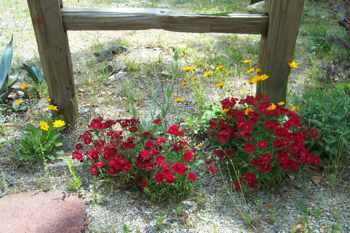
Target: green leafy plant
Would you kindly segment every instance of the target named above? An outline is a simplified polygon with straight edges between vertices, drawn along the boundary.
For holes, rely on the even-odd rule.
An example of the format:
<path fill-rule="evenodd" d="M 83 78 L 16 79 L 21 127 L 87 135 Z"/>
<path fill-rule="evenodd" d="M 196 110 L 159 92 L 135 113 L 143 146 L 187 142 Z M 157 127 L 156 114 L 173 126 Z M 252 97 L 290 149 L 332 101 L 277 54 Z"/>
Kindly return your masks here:
<path fill-rule="evenodd" d="M 71 179 L 68 184 L 68 190 L 73 192 L 77 192 L 81 187 L 82 183 L 80 178 L 77 174 L 76 170 L 74 166 L 73 161 L 71 158 L 66 158 L 65 160 L 69 171 L 71 176 Z"/>
<path fill-rule="evenodd" d="M 211 104 L 212 105 L 206 105 L 203 110 L 204 111 L 200 114 L 189 114 L 185 119 L 184 126 L 192 132 L 193 132 L 193 134 L 198 136 L 205 135 L 207 127 L 209 120 L 220 114 L 221 110 L 220 106 Z"/>
<path fill-rule="evenodd" d="M 24 133 L 19 144 L 19 148 L 17 158 L 19 162 L 26 164 L 46 163 L 57 159 L 57 155 L 62 151 L 62 142 L 61 131 L 65 124 L 63 120 L 56 120 L 52 122 L 44 121 L 40 121 L 39 126 L 35 126 L 32 124 L 30 124 L 25 128 Z"/>
<path fill-rule="evenodd" d="M 13 56 L 13 38 L 12 38 L 5 48 L 2 56 L 0 62 L 0 103 L 5 101 L 8 97 L 12 90 L 13 85 L 19 80 L 16 79 L 11 81 L 9 77 L 9 75 L 11 68 Z"/>
<path fill-rule="evenodd" d="M 296 97 L 294 101 L 296 105 L 300 106 L 299 114 L 307 125 L 311 127 L 317 127 L 320 131 L 320 139 L 318 140 L 312 145 L 314 150 L 318 151 L 321 157 L 331 160 L 336 161 L 349 154 L 350 148 L 350 89 L 346 84 L 338 86 L 320 87 L 309 89 L 304 93 L 302 97 Z"/>

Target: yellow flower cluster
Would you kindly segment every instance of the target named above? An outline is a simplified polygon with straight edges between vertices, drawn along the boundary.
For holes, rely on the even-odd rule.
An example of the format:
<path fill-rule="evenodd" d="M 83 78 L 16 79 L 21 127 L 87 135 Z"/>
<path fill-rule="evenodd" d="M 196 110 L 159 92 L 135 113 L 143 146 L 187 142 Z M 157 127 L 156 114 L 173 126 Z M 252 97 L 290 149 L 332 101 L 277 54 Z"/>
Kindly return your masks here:
<path fill-rule="evenodd" d="M 58 119 L 60 120 L 55 120 L 53 123 L 53 127 L 56 128 L 61 128 L 65 126 L 66 124 L 64 120 L 62 120 Z"/>
<path fill-rule="evenodd" d="M 184 67 L 181 69 L 185 72 L 192 72 L 196 71 L 197 67 L 194 65 L 188 65 Z"/>
<path fill-rule="evenodd" d="M 50 104 L 49 106 L 48 104 L 48 110 L 53 111 L 58 111 L 58 107 L 54 105 Z"/>
<path fill-rule="evenodd" d="M 223 89 L 225 84 L 225 82 L 223 81 L 220 81 L 216 82 L 215 86 L 219 89 Z"/>
<path fill-rule="evenodd" d="M 272 102 L 269 106 L 269 108 L 268 106 L 266 110 L 269 111 L 274 111 L 277 107 L 277 105 L 273 103 Z"/>
<path fill-rule="evenodd" d="M 175 99 L 176 104 L 177 103 L 181 103 L 184 102 L 184 98 L 180 96 L 176 96 Z"/>
<path fill-rule="evenodd" d="M 251 78 L 250 78 L 248 82 L 251 84 L 255 84 L 259 82 L 264 81 L 270 78 L 269 77 L 269 76 L 265 74 L 258 74 L 256 75 Z"/>
<path fill-rule="evenodd" d="M 39 128 L 44 131 L 48 131 L 49 129 L 49 123 L 46 121 L 40 121 L 39 124 Z"/>
<path fill-rule="evenodd" d="M 214 74 L 215 73 L 211 70 L 206 70 L 203 74 L 203 75 L 205 78 L 209 78 L 213 76 Z"/>
<path fill-rule="evenodd" d="M 255 111 L 251 108 L 249 107 L 244 110 L 245 115 L 250 115 L 248 114 Z"/>
<path fill-rule="evenodd" d="M 217 72 L 221 72 L 225 71 L 225 69 L 224 65 L 218 65 L 217 67 L 216 65 L 215 71 Z"/>
<path fill-rule="evenodd" d="M 293 69 L 298 69 L 299 67 L 299 63 L 298 65 L 297 61 L 293 60 L 288 63 L 290 69 L 295 70 Z"/>
<path fill-rule="evenodd" d="M 15 102 L 15 106 L 17 106 L 17 107 L 21 105 L 24 101 L 24 100 L 20 98 L 21 99 L 16 99 Z"/>
<path fill-rule="evenodd" d="M 39 128 L 43 131 L 48 131 L 50 127 L 49 123 L 50 122 L 46 121 L 43 120 L 39 122 Z M 58 119 L 59 120 L 55 120 L 52 124 L 52 127 L 55 128 L 61 128 L 65 126 L 66 124 L 64 120 Z"/>
<path fill-rule="evenodd" d="M 19 86 L 20 90 L 25 91 L 31 86 L 27 83 L 25 82 L 22 83 L 20 83 Z"/>

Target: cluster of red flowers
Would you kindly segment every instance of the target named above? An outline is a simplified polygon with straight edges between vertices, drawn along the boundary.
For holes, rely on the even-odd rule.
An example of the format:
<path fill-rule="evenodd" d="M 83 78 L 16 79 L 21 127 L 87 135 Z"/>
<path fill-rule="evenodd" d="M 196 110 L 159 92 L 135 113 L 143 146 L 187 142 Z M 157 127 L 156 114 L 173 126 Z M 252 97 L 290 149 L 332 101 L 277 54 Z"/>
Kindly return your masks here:
<path fill-rule="evenodd" d="M 213 161 L 221 161 L 230 160 L 230 164 L 239 169 L 241 175 L 233 184 L 234 188 L 240 190 L 242 183 L 254 189 L 259 181 L 262 183 L 271 181 L 276 176 L 281 176 L 288 172 L 296 172 L 303 166 L 307 165 L 312 166 L 319 165 L 320 161 L 319 157 L 311 153 L 305 146 L 306 140 L 314 140 L 318 138 L 318 133 L 317 129 L 306 129 L 302 126 L 301 121 L 297 113 L 288 109 L 281 104 L 277 104 L 271 103 L 267 97 L 258 97 L 248 96 L 241 100 L 234 98 L 228 98 L 221 101 L 224 117 L 212 119 L 209 123 L 208 135 L 216 147 L 208 163 L 209 172 L 215 171 Z"/>
<path fill-rule="evenodd" d="M 73 158 L 82 162 L 87 162 L 90 166 L 90 173 L 95 176 L 100 175 L 115 176 L 119 174 L 125 174 L 134 178 L 133 180 L 143 189 L 153 184 L 156 185 L 164 184 L 171 185 L 178 181 L 182 183 L 194 183 L 197 179 L 197 174 L 191 171 L 191 166 L 195 158 L 195 152 L 190 148 L 188 143 L 184 138 L 184 133 L 178 124 L 171 125 L 164 133 L 162 130 L 162 119 L 157 119 L 152 122 L 152 126 L 149 131 L 144 130 L 138 119 L 105 120 L 100 117 L 92 120 L 89 125 L 89 129 L 80 136 L 80 142 L 76 144 L 75 149 L 72 154 Z"/>

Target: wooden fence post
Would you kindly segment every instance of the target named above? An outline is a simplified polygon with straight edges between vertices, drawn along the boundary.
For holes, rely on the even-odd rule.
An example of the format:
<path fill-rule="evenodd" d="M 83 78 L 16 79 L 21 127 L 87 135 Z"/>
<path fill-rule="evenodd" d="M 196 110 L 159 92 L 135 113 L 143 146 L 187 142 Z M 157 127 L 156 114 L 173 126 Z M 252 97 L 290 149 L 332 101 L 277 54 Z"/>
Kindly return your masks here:
<path fill-rule="evenodd" d="M 304 0 L 266 0 L 266 9 L 269 15 L 269 25 L 267 33 L 262 35 L 260 58 L 259 59 L 259 65 L 264 73 L 271 77 L 267 80 L 257 85 L 257 95 L 266 95 L 270 97 L 271 101 L 275 102 L 284 101 L 286 100 L 288 78 L 290 71 L 288 64 L 293 59 L 296 42 L 302 15 L 303 14 Z"/>
<path fill-rule="evenodd" d="M 62 0 L 27 0 L 37 41 L 41 62 L 48 86 L 50 96 L 52 99 L 54 104 L 58 106 L 65 119 L 70 125 L 74 125 L 77 114 L 77 106 L 72 68 L 72 62 L 68 42 L 67 33 L 63 25 L 61 9 L 62 5 Z"/>

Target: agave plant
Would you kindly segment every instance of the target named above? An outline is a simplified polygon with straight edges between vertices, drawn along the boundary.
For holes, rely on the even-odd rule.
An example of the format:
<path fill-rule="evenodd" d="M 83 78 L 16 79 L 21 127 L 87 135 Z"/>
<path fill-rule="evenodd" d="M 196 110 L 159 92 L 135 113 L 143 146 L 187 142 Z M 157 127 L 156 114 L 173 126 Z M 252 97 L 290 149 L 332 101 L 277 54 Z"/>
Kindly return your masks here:
<path fill-rule="evenodd" d="M 32 64 L 26 64 L 24 63 L 22 67 L 22 69 L 26 71 L 29 77 L 37 84 L 39 84 L 45 81 L 43 73 L 40 67 L 36 65 Z"/>
<path fill-rule="evenodd" d="M 8 97 L 8 96 L 12 90 L 13 85 L 18 81 L 17 79 L 10 81 L 9 77 L 9 73 L 11 68 L 13 56 L 13 37 L 10 42 L 6 46 L 0 61 L 0 102 L 4 102 Z"/>

